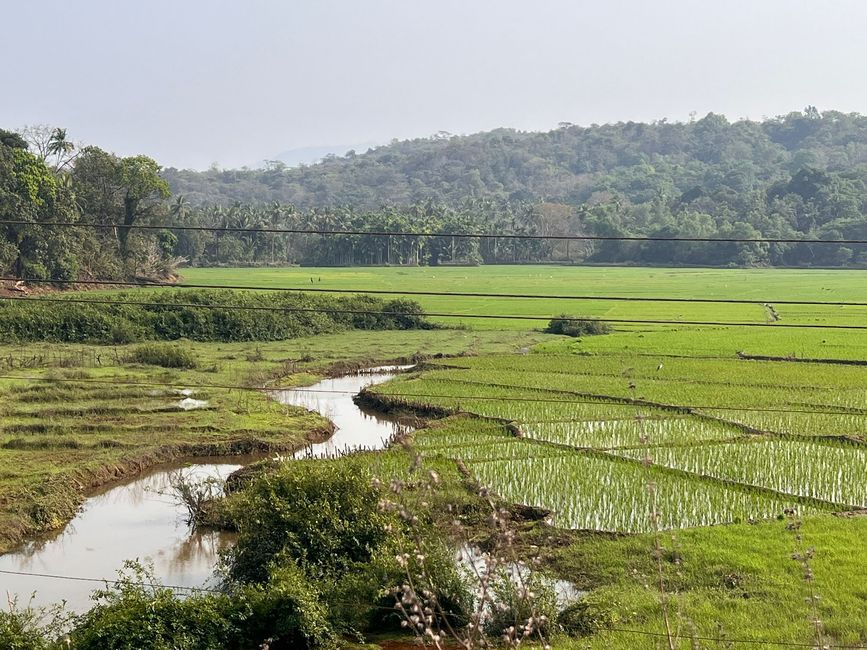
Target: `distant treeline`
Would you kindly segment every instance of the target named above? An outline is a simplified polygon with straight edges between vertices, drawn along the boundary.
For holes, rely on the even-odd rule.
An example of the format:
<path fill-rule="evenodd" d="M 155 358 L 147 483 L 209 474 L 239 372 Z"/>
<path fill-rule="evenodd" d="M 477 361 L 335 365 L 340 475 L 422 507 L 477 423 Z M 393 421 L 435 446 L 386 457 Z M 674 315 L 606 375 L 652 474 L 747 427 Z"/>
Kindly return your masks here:
<path fill-rule="evenodd" d="M 455 238 L 449 234 L 639 236 L 679 238 L 867 240 L 867 116 L 808 109 L 761 122 L 729 120 L 715 113 L 687 123 L 622 123 L 584 128 L 566 124 L 548 133 L 526 133 L 503 129 L 469 136 L 444 136 L 400 142 L 298 168 L 272 163 L 262 169 L 191 171 L 164 168 L 145 156 L 120 158 L 95 147 L 75 148 L 62 129 L 30 128 L 19 134 L 0 131 L 0 220 L 73 221 L 91 227 L 72 229 L 14 225 L 0 226 L 0 269 L 5 274 L 70 281 L 102 277 L 171 277 L 177 265 L 251 265 L 480 264 L 554 261 L 622 264 L 756 266 L 867 266 L 867 245 L 749 244 L 608 241 L 595 243 L 499 238 Z M 271 228 L 439 233 L 443 236 L 327 236 L 232 232 L 232 228 Z M 167 227 L 146 232 L 126 227 L 147 223 Z M 170 226 L 204 226 L 215 231 L 182 231 Z"/>
<path fill-rule="evenodd" d="M 794 266 L 847 267 L 867 265 L 867 245 L 650 241 L 588 241 L 556 239 L 557 235 L 595 235 L 621 237 L 740 239 L 867 239 L 867 218 L 838 219 L 806 232 L 782 227 L 765 231 L 746 221 L 717 221 L 702 213 L 685 212 L 677 214 L 677 226 L 648 220 L 641 228 L 626 213 L 627 207 L 617 201 L 578 207 L 552 203 L 518 204 L 472 201 L 458 208 L 432 203 L 365 211 L 343 208 L 302 211 L 281 204 L 187 207 L 185 223 L 215 228 L 207 231 L 172 230 L 172 254 L 194 266 L 266 266 L 304 265 L 313 266 L 487 264 L 538 263 L 546 262 L 651 265 L 729 266 Z M 238 232 L 235 228 L 308 230 L 315 231 L 355 231 L 363 234 L 337 235 Z M 364 231 L 414 234 L 364 235 Z M 552 238 L 524 240 L 524 236 L 544 235 Z M 480 234 L 480 237 L 456 237 L 451 234 Z"/>
<path fill-rule="evenodd" d="M 29 342 L 36 341 L 104 343 L 128 343 L 143 340 L 249 341 L 279 340 L 356 329 L 371 330 L 428 329 L 434 326 L 423 317 L 423 311 L 417 303 L 405 299 L 383 300 L 366 296 L 326 297 L 286 293 L 270 294 L 225 290 L 156 291 L 115 293 L 100 298 L 118 304 L 86 304 L 53 298 L 57 302 L 41 302 L 37 299 L 0 302 L 0 337 L 7 341 Z M 264 307 L 269 309 L 246 309 L 242 307 Z"/>
<path fill-rule="evenodd" d="M 291 170 L 275 163 L 257 170 L 164 171 L 163 176 L 194 210 L 193 221 L 209 225 L 251 223 L 315 228 L 572 235 L 808 239 L 867 239 L 867 116 L 808 109 L 761 122 L 730 122 L 715 113 L 688 123 L 622 123 L 584 128 L 568 124 L 547 133 L 525 133 L 502 129 L 470 136 L 438 137 L 401 142 Z M 287 261 L 315 264 L 578 261 L 644 264 L 840 266 L 867 265 L 867 247 L 825 245 L 608 242 L 592 246 L 558 243 L 514 244 L 508 240 L 452 243 L 447 239 L 421 241 L 348 238 L 255 243 L 251 238 L 236 243 L 222 234 L 200 255 L 186 248 L 179 253 L 197 263 L 264 263 Z M 269 257 L 270 245 L 287 254 Z"/>

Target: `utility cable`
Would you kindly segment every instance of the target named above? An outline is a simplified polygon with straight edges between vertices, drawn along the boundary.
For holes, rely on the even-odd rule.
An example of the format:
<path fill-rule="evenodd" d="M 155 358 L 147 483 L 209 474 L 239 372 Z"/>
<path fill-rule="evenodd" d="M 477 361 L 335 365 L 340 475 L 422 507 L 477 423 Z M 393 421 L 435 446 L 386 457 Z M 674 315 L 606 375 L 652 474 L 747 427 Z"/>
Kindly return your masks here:
<path fill-rule="evenodd" d="M 145 224 L 103 224 L 56 221 L 36 222 L 20 220 L 0 220 L 0 226 L 30 226 L 50 228 L 72 228 L 138 230 L 161 230 L 252 233 L 261 234 L 285 234 L 327 236 L 358 236 L 473 239 L 495 239 L 565 241 L 625 241 L 648 242 L 766 243 L 853 245 L 866 245 L 867 239 L 845 239 L 833 240 L 788 238 L 684 237 L 640 236 L 573 235 L 539 235 L 508 233 L 461 233 L 409 231 L 350 230 L 295 228 L 281 228 L 226 226 L 189 226 L 166 224 L 161 225 Z"/>
<path fill-rule="evenodd" d="M 838 410 L 826 410 L 779 407 L 760 407 L 705 405 L 650 404 L 646 402 L 636 401 L 624 396 L 601 395 L 582 399 L 508 396 L 472 395 L 448 395 L 412 392 L 391 394 L 376 393 L 383 398 L 398 400 L 406 398 L 450 400 L 459 402 L 486 401 L 594 405 L 608 405 L 665 410 L 680 410 L 688 415 L 690 411 L 729 411 L 813 414 L 836 416 L 867 416 L 867 412 L 860 412 L 857 407 L 842 407 Z M 287 391 L 305 394 L 328 394 L 352 396 L 358 395 L 359 391 L 287 387 L 255 387 L 244 385 L 209 383 L 205 384 L 181 382 L 119 381 L 115 379 L 64 378 L 0 374 L 0 380 L 23 381 L 68 384 L 93 384 L 120 387 L 174 388 L 181 385 L 190 389 L 232 390 L 269 393 Z M 529 392 L 558 393 L 557 389 L 516 386 L 494 386 L 501 389 Z"/>
<path fill-rule="evenodd" d="M 133 306 L 164 309 L 193 309 L 234 310 L 285 313 L 322 313 L 352 315 L 372 315 L 402 317 L 423 317 L 499 320 L 538 321 L 546 322 L 551 320 L 551 316 L 515 315 L 438 312 L 403 312 L 357 309 L 345 309 L 321 307 L 309 308 L 247 305 L 207 304 L 171 302 L 148 302 L 94 299 L 0 296 L 0 300 L 33 304 L 38 303 L 82 304 L 122 306 Z M 763 327 L 805 329 L 847 330 L 867 330 L 867 325 L 861 325 L 766 322 L 680 320 L 654 319 L 635 319 L 562 316 L 557 319 L 567 321 L 583 321 L 616 324 L 651 325 L 749 327 Z"/>
<path fill-rule="evenodd" d="M 152 281 L 129 281 L 98 279 L 76 281 L 71 284 L 106 286 L 188 289 L 241 290 L 271 292 L 362 294 L 410 296 L 455 297 L 562 300 L 643 302 L 766 305 L 847 306 L 867 307 L 867 302 L 850 301 L 782 300 L 766 299 L 693 298 L 603 295 L 557 295 L 505 293 L 427 291 L 403 290 L 325 288 L 315 286 L 283 287 L 229 284 L 175 283 Z M 0 277 L 0 281 L 34 284 L 60 285 L 67 284 L 59 281 L 33 278 Z"/>

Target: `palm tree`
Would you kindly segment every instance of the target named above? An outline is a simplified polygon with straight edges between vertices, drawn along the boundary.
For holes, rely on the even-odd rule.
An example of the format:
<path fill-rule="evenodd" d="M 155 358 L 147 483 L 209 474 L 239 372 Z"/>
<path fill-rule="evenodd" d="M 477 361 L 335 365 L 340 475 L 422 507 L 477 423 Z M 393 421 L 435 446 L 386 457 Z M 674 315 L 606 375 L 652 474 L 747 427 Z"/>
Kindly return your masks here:
<path fill-rule="evenodd" d="M 55 157 L 54 169 L 56 173 L 71 163 L 75 158 L 75 145 L 67 139 L 67 130 L 64 128 L 56 127 L 52 132 L 46 148 L 46 153 Z"/>
<path fill-rule="evenodd" d="M 190 205 L 184 194 L 179 194 L 175 199 L 170 208 L 170 213 L 176 223 L 179 225 L 183 224 L 190 210 Z"/>

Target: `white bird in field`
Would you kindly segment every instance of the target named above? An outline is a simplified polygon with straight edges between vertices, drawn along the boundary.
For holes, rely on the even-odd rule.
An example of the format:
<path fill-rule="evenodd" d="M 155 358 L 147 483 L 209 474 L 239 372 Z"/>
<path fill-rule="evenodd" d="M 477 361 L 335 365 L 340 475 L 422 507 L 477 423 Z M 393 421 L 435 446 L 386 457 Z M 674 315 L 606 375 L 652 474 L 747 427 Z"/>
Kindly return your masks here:
<path fill-rule="evenodd" d="M 663 368 L 663 364 L 661 363 L 657 366 L 656 371 L 658 372 Z"/>

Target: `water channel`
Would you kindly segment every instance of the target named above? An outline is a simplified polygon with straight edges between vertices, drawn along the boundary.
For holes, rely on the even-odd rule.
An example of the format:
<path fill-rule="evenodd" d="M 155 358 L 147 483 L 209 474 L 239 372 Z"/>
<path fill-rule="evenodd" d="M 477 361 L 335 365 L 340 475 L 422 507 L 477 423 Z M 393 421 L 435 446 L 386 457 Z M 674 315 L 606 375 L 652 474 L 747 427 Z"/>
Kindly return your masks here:
<path fill-rule="evenodd" d="M 184 509 L 170 494 L 171 481 L 176 472 L 181 471 L 189 478 L 204 480 L 209 477 L 224 479 L 235 470 L 262 457 L 226 457 L 153 468 L 132 480 L 112 484 L 86 500 L 79 514 L 60 531 L 50 536 L 31 541 L 16 551 L 0 556 L 0 596 L 18 597 L 20 606 L 27 604 L 34 592 L 33 605 L 45 605 L 65 600 L 70 610 L 81 612 L 89 608 L 91 590 L 103 587 L 99 579 L 114 579 L 126 559 L 152 563 L 156 578 L 164 584 L 188 587 L 206 587 L 211 584 L 220 549 L 232 543 L 232 534 L 217 531 L 191 532 L 184 520 Z M 327 456 L 353 449 L 382 449 L 402 427 L 395 418 L 370 412 L 356 405 L 352 399 L 363 387 L 387 381 L 407 365 L 368 369 L 362 373 L 324 380 L 307 388 L 272 391 L 271 397 L 282 403 L 300 406 L 320 413 L 335 423 L 336 431 L 329 440 L 309 446 L 295 454 L 298 458 Z M 95 581 L 60 578 L 89 578 Z"/>

